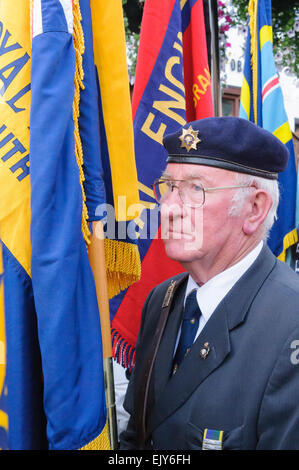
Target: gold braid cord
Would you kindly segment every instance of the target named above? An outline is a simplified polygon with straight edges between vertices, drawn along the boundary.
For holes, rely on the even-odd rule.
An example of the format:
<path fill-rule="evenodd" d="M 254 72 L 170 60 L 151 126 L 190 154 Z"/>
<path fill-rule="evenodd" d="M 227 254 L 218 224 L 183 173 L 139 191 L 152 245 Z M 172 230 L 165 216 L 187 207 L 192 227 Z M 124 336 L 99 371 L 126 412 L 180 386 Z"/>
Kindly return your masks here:
<path fill-rule="evenodd" d="M 258 51 L 257 50 L 258 41 L 257 34 L 258 34 L 257 27 L 257 0 L 250 0 L 248 9 L 249 15 L 249 26 L 251 38 L 251 63 L 252 73 L 253 95 L 253 102 L 254 120 L 257 125 L 257 71 L 258 73 L 257 55 Z"/>
<path fill-rule="evenodd" d="M 85 49 L 83 32 L 81 22 L 82 18 L 79 5 L 79 0 L 73 0 L 73 39 L 76 57 L 75 80 L 75 89 L 73 107 L 74 130 L 75 144 L 75 153 L 80 175 L 80 183 L 82 191 L 82 200 L 83 204 L 82 211 L 82 233 L 87 244 L 90 244 L 90 231 L 88 225 L 88 213 L 86 203 L 86 198 L 83 183 L 85 179 L 83 168 L 83 153 L 79 129 L 78 119 L 80 114 L 79 110 L 80 96 L 80 89 L 84 89 L 83 79 L 84 77 L 84 73 L 82 65 L 82 57 Z"/>

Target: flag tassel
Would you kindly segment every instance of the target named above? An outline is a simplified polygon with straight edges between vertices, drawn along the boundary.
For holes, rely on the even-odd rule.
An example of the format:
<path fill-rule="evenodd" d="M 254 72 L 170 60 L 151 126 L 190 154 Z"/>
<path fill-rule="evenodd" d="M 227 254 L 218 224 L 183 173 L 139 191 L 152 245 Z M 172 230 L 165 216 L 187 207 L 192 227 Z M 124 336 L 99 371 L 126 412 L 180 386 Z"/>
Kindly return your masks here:
<path fill-rule="evenodd" d="M 138 249 L 138 246 L 132 243 L 128 243 L 117 240 L 107 239 L 107 237 L 104 241 L 107 272 L 108 286 L 108 294 L 110 299 L 124 290 L 132 284 L 140 279 L 141 273 L 140 257 Z"/>
<path fill-rule="evenodd" d="M 285 235 L 283 241 L 283 251 L 278 255 L 278 259 L 281 261 L 286 262 L 286 255 L 287 249 L 293 245 L 298 242 L 298 236 L 297 229 L 293 229 L 293 230 Z"/>
<path fill-rule="evenodd" d="M 132 370 L 134 366 L 135 362 L 135 347 L 127 342 L 121 334 L 114 328 L 112 328 L 112 342 L 113 352 L 114 356 L 119 364 L 120 364 L 126 369 Z"/>

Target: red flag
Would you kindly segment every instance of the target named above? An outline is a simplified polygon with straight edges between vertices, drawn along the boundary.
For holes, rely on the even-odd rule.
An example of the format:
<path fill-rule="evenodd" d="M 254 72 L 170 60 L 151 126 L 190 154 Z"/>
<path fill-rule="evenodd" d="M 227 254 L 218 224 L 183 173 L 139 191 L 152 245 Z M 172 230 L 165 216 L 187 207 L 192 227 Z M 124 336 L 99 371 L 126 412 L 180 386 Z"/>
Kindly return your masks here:
<path fill-rule="evenodd" d="M 213 116 L 213 106 L 211 90 L 211 78 L 208 63 L 207 44 L 204 18 L 203 1 L 191 2 L 193 4 L 189 23 L 183 34 L 184 80 L 186 99 L 186 111 L 187 121 L 191 121 Z"/>
<path fill-rule="evenodd" d="M 187 121 L 212 116 L 213 110 L 202 0 L 146 0 L 143 15 L 133 98 L 133 111 L 136 161 L 141 201 L 148 208 L 142 212 L 140 223 L 139 249 L 142 262 L 142 271 L 141 280 L 113 299 L 110 306 L 113 319 L 112 324 L 114 355 L 124 367 L 132 367 L 134 363 L 134 353 L 140 322 L 142 307 L 150 290 L 159 283 L 184 270 L 180 264 L 171 260 L 166 256 L 160 234 L 159 219 L 155 228 L 157 210 L 151 187 L 152 182 L 161 175 L 166 165 L 167 154 L 162 143 L 163 136 L 174 131 Z"/>

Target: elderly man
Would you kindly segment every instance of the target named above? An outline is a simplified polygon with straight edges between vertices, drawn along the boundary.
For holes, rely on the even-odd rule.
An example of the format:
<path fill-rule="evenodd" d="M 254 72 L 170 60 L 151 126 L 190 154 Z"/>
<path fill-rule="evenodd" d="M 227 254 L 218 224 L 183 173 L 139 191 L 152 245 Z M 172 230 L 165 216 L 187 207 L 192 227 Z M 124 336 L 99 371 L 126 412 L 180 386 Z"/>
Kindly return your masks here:
<path fill-rule="evenodd" d="M 130 416 L 127 429 L 121 436 L 121 449 L 178 449 L 299 449 L 299 280 L 289 267 L 277 260 L 264 243 L 275 217 L 278 200 L 277 174 L 285 169 L 289 157 L 285 146 L 270 133 L 245 120 L 230 117 L 226 118 L 209 118 L 187 124 L 177 132 L 165 137 L 164 144 L 168 152 L 167 167 L 161 179 L 155 182 L 154 189 L 157 201 L 161 204 L 161 220 L 166 252 L 169 257 L 180 262 L 188 272 L 170 279 L 153 289 L 145 302 L 136 350 L 136 365 L 130 381 L 124 405 Z"/>

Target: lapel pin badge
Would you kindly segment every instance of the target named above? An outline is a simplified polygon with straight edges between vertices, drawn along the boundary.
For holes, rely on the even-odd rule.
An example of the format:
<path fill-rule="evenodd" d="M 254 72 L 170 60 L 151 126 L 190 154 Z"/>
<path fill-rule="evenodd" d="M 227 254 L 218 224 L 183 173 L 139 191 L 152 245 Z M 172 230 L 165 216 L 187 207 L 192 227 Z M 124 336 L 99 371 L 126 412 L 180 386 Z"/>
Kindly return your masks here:
<path fill-rule="evenodd" d="M 208 342 L 205 342 L 203 346 L 200 351 L 200 357 L 205 360 L 208 355 L 210 351 L 210 347 Z"/>

